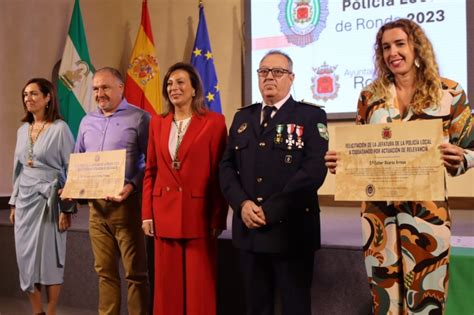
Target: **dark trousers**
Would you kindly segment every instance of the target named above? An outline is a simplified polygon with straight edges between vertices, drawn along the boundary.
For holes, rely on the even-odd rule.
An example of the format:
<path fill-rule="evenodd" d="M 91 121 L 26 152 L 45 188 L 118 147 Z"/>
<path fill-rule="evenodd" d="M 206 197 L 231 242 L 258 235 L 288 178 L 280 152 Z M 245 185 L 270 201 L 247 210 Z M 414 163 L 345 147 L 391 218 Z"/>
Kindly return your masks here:
<path fill-rule="evenodd" d="M 266 254 L 240 250 L 240 263 L 242 271 L 246 302 L 247 315 L 273 315 L 275 302 L 275 288 L 280 291 L 282 310 L 281 315 L 311 315 L 311 287 L 313 271 L 314 257 L 314 252 L 310 251 L 302 253 L 288 254 Z"/>

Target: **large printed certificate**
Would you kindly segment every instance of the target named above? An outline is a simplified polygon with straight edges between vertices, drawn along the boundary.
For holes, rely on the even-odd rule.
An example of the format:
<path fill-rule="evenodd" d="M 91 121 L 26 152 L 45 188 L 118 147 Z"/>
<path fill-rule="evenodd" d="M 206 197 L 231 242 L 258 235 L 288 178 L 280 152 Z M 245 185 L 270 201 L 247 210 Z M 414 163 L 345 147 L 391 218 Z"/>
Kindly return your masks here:
<path fill-rule="evenodd" d="M 115 150 L 113 151 L 108 151 L 84 153 L 76 153 L 70 155 L 69 166 L 66 184 L 61 194 L 61 198 L 84 199 L 101 199 L 110 196 L 117 196 L 122 190 L 124 185 L 125 173 L 126 150 Z"/>
<path fill-rule="evenodd" d="M 335 135 L 336 147 L 339 158 L 336 175 L 336 183 L 335 200 L 372 201 L 404 201 L 427 200 L 444 200 L 445 195 L 444 186 L 445 171 L 438 146 L 442 143 L 442 123 L 440 119 L 384 124 L 336 127 Z"/>

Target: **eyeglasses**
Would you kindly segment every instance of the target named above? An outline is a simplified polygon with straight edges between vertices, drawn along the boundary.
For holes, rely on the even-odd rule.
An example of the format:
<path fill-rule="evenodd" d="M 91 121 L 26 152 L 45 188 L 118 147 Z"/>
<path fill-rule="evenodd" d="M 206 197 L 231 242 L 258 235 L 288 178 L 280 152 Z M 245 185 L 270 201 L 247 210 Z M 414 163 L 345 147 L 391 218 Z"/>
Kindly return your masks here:
<path fill-rule="evenodd" d="M 260 68 L 258 69 L 257 70 L 258 76 L 262 78 L 266 78 L 269 73 L 271 72 L 273 77 L 275 78 L 279 78 L 286 74 L 291 74 L 292 72 L 286 69 L 280 68 Z"/>

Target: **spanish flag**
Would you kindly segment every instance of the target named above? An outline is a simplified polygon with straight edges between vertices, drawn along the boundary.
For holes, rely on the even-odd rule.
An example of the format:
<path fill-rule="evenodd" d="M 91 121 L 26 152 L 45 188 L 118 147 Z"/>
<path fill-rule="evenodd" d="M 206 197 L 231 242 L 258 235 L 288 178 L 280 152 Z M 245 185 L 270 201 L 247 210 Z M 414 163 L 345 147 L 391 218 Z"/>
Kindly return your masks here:
<path fill-rule="evenodd" d="M 147 5 L 147 1 L 143 0 L 142 5 L 142 11 L 141 22 L 128 68 L 125 84 L 125 96 L 128 102 L 141 108 L 147 111 L 153 115 L 160 114 L 162 110 L 161 87 L 160 73 L 156 56 L 152 32 Z"/>

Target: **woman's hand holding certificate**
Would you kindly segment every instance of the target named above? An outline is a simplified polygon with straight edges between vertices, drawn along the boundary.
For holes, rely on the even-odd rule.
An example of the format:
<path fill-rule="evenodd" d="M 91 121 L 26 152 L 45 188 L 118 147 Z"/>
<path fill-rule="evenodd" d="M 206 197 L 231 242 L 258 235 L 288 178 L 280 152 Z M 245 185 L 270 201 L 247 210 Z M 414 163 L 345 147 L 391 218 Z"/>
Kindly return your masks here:
<path fill-rule="evenodd" d="M 443 141 L 442 132 L 442 121 L 438 120 L 430 120 L 396 123 L 337 127 L 335 137 L 336 141 L 337 163 L 335 200 L 349 200 L 360 201 L 369 200 L 376 201 L 439 200 L 444 200 L 444 168 L 439 147 Z"/>

